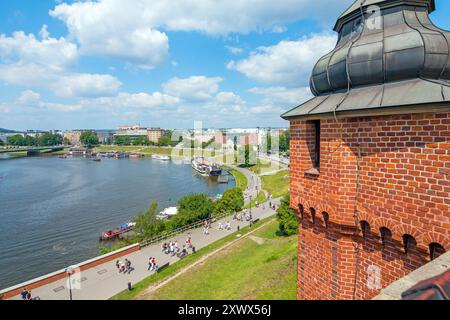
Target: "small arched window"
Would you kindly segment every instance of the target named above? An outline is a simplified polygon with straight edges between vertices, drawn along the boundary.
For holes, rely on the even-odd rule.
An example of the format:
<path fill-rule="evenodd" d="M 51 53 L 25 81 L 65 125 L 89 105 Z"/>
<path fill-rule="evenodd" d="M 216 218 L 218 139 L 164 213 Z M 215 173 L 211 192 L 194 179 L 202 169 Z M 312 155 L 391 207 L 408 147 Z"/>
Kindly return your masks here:
<path fill-rule="evenodd" d="M 414 237 L 408 234 L 404 234 L 402 237 L 403 239 L 404 253 L 407 254 L 413 249 L 416 247 L 416 241 Z"/>
<path fill-rule="evenodd" d="M 370 230 L 370 224 L 366 221 L 361 221 L 360 224 L 362 232 L 363 238 L 366 239 L 368 234 L 369 234 Z"/>
<path fill-rule="evenodd" d="M 323 212 L 322 214 L 325 225 L 325 229 L 328 229 L 329 225 L 329 214 L 327 212 Z"/>
<path fill-rule="evenodd" d="M 383 248 L 385 247 L 388 242 L 392 237 L 392 233 L 389 228 L 384 227 L 382 227 L 380 228 L 381 240 Z"/>
<path fill-rule="evenodd" d="M 310 212 L 313 225 L 317 224 L 316 223 L 316 210 L 314 208 L 310 208 Z"/>
<path fill-rule="evenodd" d="M 430 256 L 430 260 L 433 260 L 437 258 L 441 255 L 445 253 L 445 250 L 443 246 L 438 243 L 431 243 L 429 246 Z"/>
<path fill-rule="evenodd" d="M 301 219 L 305 218 L 304 217 L 304 207 L 301 203 L 300 205 L 299 203 L 298 208 Z"/>

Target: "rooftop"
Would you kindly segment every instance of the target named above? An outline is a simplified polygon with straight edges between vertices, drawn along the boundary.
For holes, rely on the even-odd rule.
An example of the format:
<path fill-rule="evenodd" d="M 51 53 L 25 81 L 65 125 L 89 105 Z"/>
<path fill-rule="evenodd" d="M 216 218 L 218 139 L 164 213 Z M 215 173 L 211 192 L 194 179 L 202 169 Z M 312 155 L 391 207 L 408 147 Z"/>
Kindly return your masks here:
<path fill-rule="evenodd" d="M 436 8 L 433 0 L 358 0 L 339 17 L 335 28 L 339 33 L 339 39 L 335 49 L 320 59 L 313 69 L 310 84 L 311 90 L 316 97 L 281 116 L 286 119 L 295 117 L 318 117 L 318 115 L 355 112 L 362 114 L 382 109 L 386 112 L 392 108 L 411 106 L 411 107 L 435 104 L 437 108 L 441 105 L 450 103 L 450 33 L 433 25 L 427 14 Z M 370 5 L 377 5 L 381 9 L 380 14 L 376 13 Z"/>

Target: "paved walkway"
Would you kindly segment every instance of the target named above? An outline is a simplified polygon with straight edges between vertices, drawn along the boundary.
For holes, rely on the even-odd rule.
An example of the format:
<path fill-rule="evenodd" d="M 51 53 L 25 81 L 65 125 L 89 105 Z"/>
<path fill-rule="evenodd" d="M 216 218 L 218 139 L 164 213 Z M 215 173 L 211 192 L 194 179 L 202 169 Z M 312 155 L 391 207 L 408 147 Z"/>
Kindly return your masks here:
<path fill-rule="evenodd" d="M 135 270 L 130 274 L 125 275 L 118 272 L 115 265 L 115 260 L 85 271 L 81 272 L 81 289 L 77 290 L 73 290 L 73 300 L 106 300 L 126 289 L 128 282 L 134 284 L 142 280 L 152 274 L 148 269 L 148 257 L 156 257 L 158 265 L 162 265 L 168 262 L 173 263 L 179 259 L 164 254 L 161 249 L 161 243 L 144 248 L 140 251 L 125 256 L 120 259 L 124 262 L 125 258 L 131 261 Z M 190 231 L 193 243 L 197 250 L 202 248 L 224 237 L 237 230 L 238 226 L 243 227 L 248 226 L 249 222 L 234 222 L 230 216 L 214 223 L 210 231 L 210 235 L 203 235 L 203 229 L 199 228 Z M 69 300 L 69 292 L 67 288 L 67 280 L 63 279 L 49 284 L 33 290 L 32 291 L 34 297 L 38 296 L 42 300 Z M 252 214 L 254 219 L 263 219 L 275 215 L 275 211 L 268 208 L 268 205 L 263 205 L 258 208 L 252 208 Z M 232 227 L 232 231 L 218 230 L 217 226 L 219 222 L 225 223 L 230 220 Z M 186 240 L 188 232 L 172 238 L 182 246 Z M 276 198 L 273 202 L 278 205 L 280 200 Z M 17 296 L 12 299 L 17 300 L 21 298 Z"/>
<path fill-rule="evenodd" d="M 252 199 L 256 199 L 260 191 L 263 191 L 266 195 L 267 197 L 267 192 L 264 191 L 266 190 L 262 190 L 262 183 L 260 177 L 256 174 L 249 170 L 241 167 L 228 164 L 225 165 L 229 167 L 240 172 L 246 176 L 247 180 L 247 188 L 244 192 L 245 202 L 246 205 L 250 203 L 250 197 L 251 195 Z"/>

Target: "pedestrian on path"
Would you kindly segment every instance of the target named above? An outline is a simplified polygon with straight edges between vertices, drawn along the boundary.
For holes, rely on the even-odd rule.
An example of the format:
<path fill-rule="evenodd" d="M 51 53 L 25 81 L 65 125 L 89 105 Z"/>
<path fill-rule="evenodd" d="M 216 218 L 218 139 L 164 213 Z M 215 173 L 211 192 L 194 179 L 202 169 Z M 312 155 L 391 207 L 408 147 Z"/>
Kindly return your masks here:
<path fill-rule="evenodd" d="M 22 300 L 27 300 L 27 299 L 29 292 L 27 289 L 28 288 L 23 288 L 22 292 L 21 293 Z"/>

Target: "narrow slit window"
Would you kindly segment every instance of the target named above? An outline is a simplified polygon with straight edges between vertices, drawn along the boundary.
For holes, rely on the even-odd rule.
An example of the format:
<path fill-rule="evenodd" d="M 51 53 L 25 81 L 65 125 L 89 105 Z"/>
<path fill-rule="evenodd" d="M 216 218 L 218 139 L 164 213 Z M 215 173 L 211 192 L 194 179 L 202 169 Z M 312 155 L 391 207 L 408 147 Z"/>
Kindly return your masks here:
<path fill-rule="evenodd" d="M 314 141 L 314 155 L 313 164 L 315 169 L 320 169 L 320 159 L 321 139 L 321 125 L 320 120 L 316 120 L 312 123 L 314 124 L 314 134 L 315 132 Z"/>

